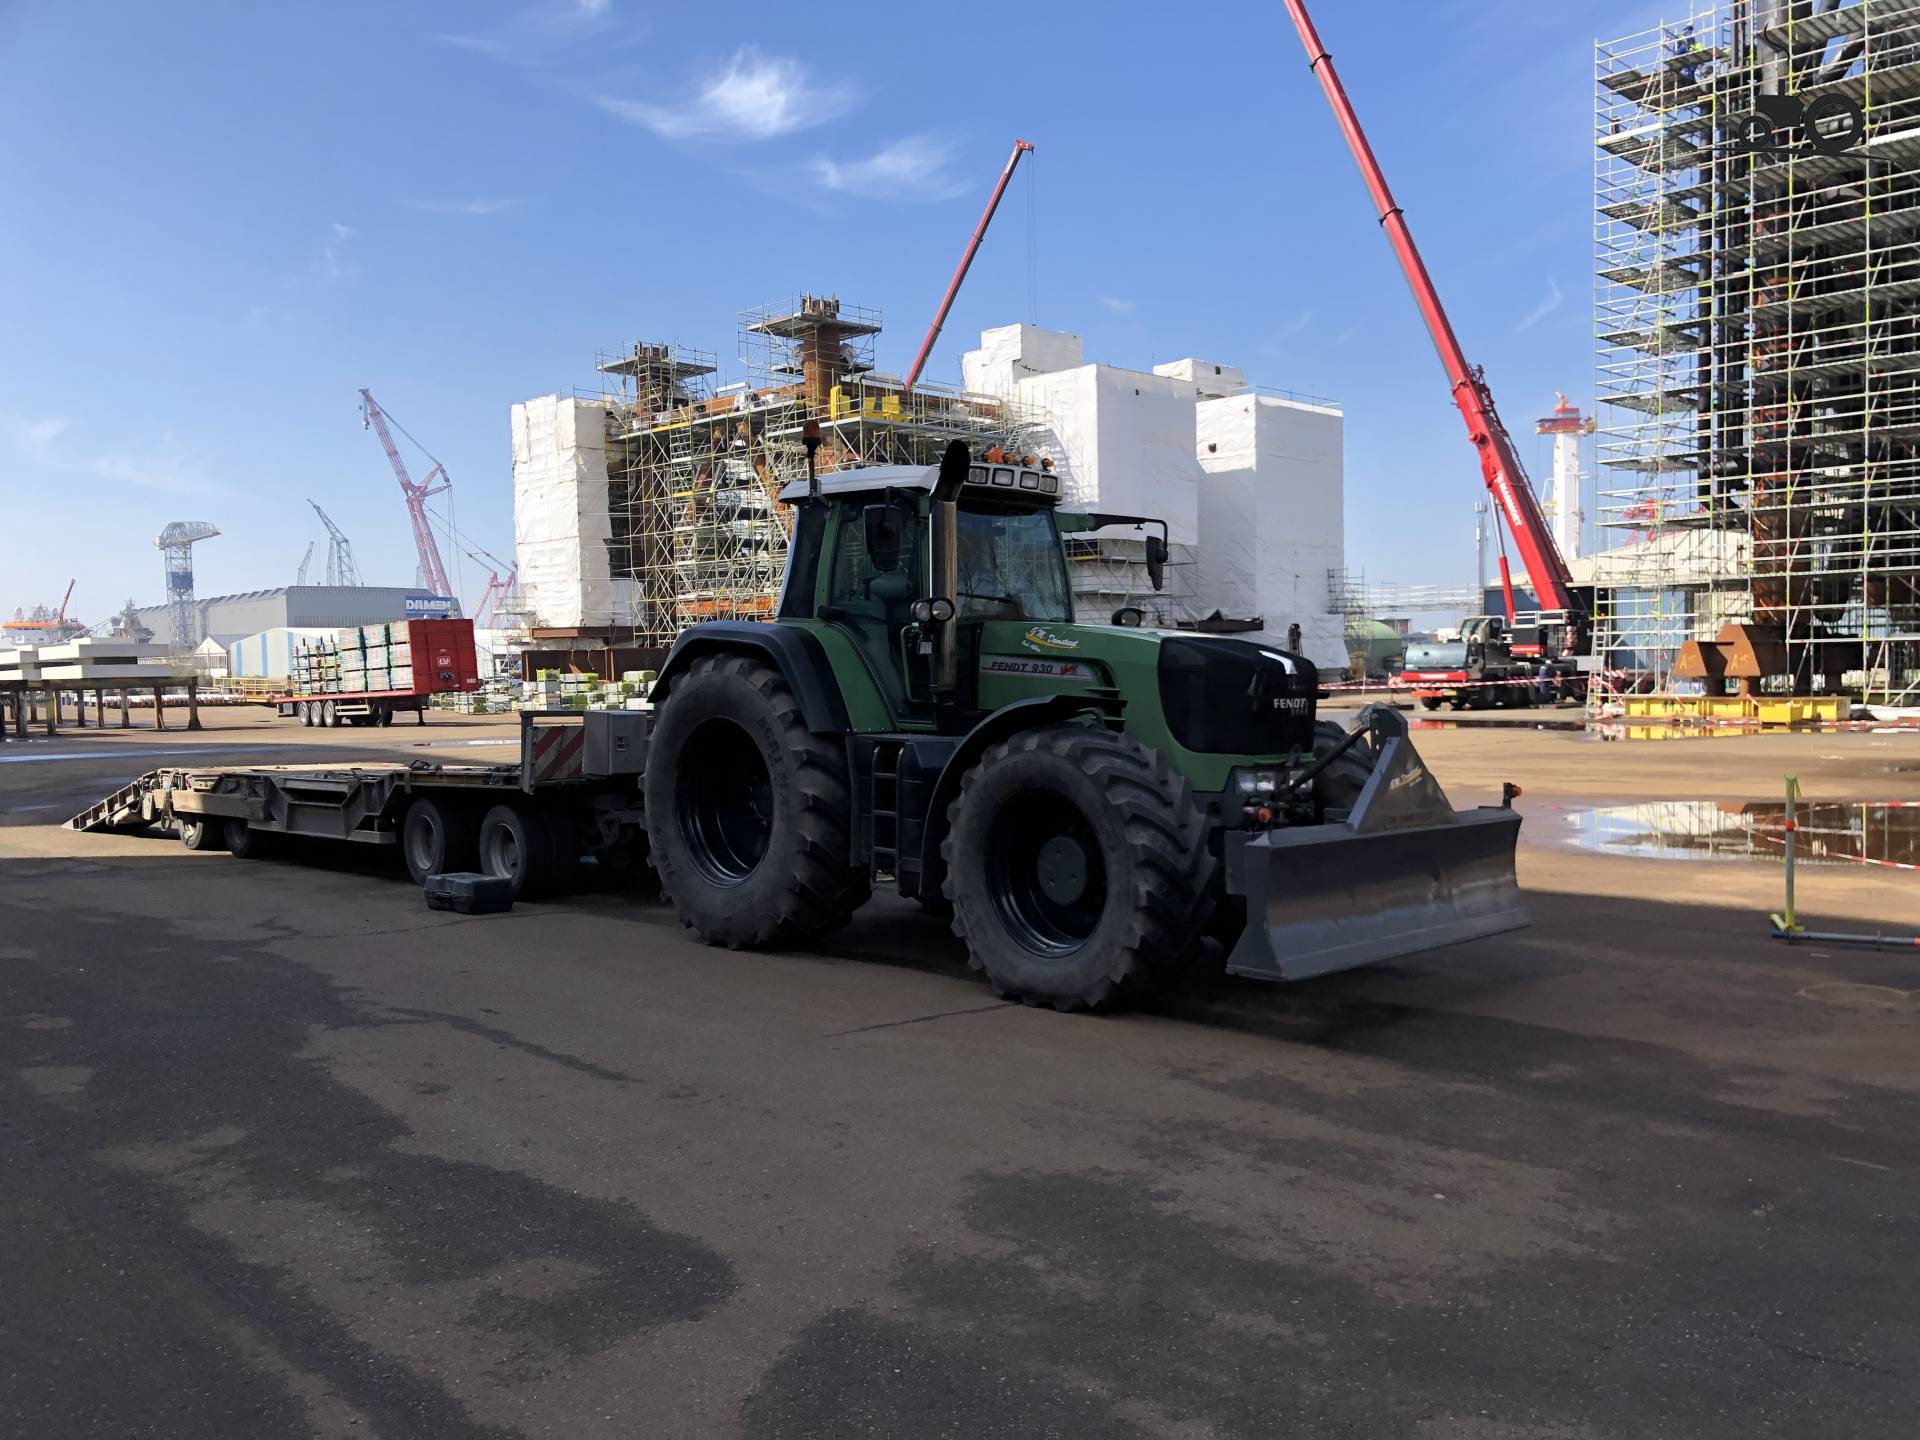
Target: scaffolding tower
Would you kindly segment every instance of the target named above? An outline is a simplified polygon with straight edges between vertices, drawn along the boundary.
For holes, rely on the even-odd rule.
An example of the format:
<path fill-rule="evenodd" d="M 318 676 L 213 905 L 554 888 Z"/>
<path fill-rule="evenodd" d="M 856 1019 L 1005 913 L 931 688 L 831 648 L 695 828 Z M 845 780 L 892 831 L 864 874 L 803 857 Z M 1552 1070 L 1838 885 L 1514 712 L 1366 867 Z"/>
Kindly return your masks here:
<path fill-rule="evenodd" d="M 1600 524 L 1614 533 L 1615 547 L 1595 559 L 1595 650 L 1625 687 L 1662 688 L 1681 645 L 1743 620 L 1778 638 L 1781 688 L 1856 688 L 1871 698 L 1901 698 L 1920 686 L 1920 0 L 1694 0 L 1675 21 L 1596 47 L 1595 273 Z"/>
<path fill-rule="evenodd" d="M 639 646 L 667 646 L 687 625 L 707 620 L 772 618 L 785 565 L 793 511 L 777 502 L 783 486 L 806 477 L 803 425 L 817 421 L 824 439 L 816 460 L 821 473 L 852 466 L 937 463 L 948 442 L 960 438 L 978 451 L 995 445 L 1030 454 L 1032 427 L 1008 401 L 921 384 L 904 393 L 900 379 L 874 371 L 874 338 L 882 331 L 880 314 L 830 297 L 803 295 L 792 301 L 741 311 L 737 336 L 742 379 L 717 385 L 714 355 L 665 343 L 643 341 L 626 354 L 602 357 L 598 369 L 614 383 L 606 393 L 611 574 L 635 581 L 629 623 Z"/>

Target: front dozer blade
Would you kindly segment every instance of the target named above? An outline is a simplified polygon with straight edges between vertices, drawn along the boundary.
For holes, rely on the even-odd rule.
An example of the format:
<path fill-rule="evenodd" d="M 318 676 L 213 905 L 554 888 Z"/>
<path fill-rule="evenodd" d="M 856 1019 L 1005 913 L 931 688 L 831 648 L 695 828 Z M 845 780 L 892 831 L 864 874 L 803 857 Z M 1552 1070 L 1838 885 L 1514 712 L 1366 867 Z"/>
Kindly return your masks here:
<path fill-rule="evenodd" d="M 1454 811 L 1399 724 L 1380 747 L 1379 760 L 1347 821 L 1227 837 L 1227 890 L 1247 899 L 1247 924 L 1227 963 L 1232 973 L 1270 980 L 1298 980 L 1522 928 L 1531 921 L 1517 884 L 1514 855 L 1522 817 L 1506 806 Z"/>

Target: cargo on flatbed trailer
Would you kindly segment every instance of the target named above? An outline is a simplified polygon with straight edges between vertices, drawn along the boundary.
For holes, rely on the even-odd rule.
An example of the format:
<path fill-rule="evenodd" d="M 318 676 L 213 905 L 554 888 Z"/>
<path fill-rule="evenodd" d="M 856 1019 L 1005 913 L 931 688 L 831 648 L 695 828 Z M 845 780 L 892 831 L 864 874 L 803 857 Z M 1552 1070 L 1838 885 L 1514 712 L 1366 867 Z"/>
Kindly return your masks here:
<path fill-rule="evenodd" d="M 290 692 L 270 698 L 278 714 L 311 726 L 390 725 L 397 714 L 412 713 L 424 725 L 426 703 L 431 695 L 477 691 L 480 686 L 473 623 L 468 618 L 400 621 L 342 629 L 330 640 L 300 647 L 296 652 Z"/>
<path fill-rule="evenodd" d="M 519 762 L 494 764 L 393 763 L 160 769 L 148 773 L 67 822 L 68 829 L 93 831 L 171 828 L 190 849 L 226 849 L 243 858 L 259 858 L 290 837 L 398 846 L 416 882 L 441 872 L 477 870 L 511 879 L 515 895 L 532 897 L 553 889 L 580 858 L 591 855 L 607 870 L 638 874 L 646 869 L 647 848 L 641 792 L 650 716 L 640 711 L 523 712 Z"/>

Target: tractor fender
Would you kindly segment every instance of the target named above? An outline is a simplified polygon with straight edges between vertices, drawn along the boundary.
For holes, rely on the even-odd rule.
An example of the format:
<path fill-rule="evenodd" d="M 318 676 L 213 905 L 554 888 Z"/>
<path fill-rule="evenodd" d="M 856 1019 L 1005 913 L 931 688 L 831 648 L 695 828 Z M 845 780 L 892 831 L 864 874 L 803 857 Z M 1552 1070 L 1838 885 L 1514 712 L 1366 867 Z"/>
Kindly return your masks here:
<path fill-rule="evenodd" d="M 691 626 L 678 637 L 662 665 L 649 695 L 656 707 L 669 696 L 673 682 L 687 671 L 694 660 L 708 654 L 748 652 L 764 657 L 780 671 L 799 704 L 808 730 L 821 734 L 846 734 L 851 728 L 848 714 L 823 647 L 815 635 L 796 626 L 762 622 L 714 621 Z"/>
<path fill-rule="evenodd" d="M 1079 694 L 1062 694 L 1017 701 L 998 709 L 971 728 L 946 762 L 935 785 L 925 819 L 920 860 L 919 894 L 939 895 L 946 868 L 940 851 L 948 830 L 947 811 L 959 792 L 964 775 L 990 746 L 1021 732 L 1091 716 L 1110 728 L 1119 728 L 1122 702 L 1116 698 Z"/>

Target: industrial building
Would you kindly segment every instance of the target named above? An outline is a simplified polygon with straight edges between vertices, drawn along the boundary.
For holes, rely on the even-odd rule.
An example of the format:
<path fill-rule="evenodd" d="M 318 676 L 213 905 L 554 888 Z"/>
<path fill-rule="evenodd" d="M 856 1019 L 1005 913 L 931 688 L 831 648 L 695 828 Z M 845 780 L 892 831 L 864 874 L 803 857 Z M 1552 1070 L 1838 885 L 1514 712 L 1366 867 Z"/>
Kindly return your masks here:
<path fill-rule="evenodd" d="M 357 586 L 292 586 L 193 599 L 196 629 L 201 641 L 214 640 L 222 652 L 239 640 L 268 630 L 284 628 L 325 630 L 398 619 L 435 617 L 449 614 L 450 600 L 405 587 Z M 169 605 L 134 608 L 131 614 L 136 624 L 164 640 L 172 634 Z"/>
<path fill-rule="evenodd" d="M 800 430 L 811 419 L 823 430 L 820 467 L 935 462 L 952 439 L 1047 459 L 1061 475 L 1066 508 L 1152 516 L 1167 521 L 1172 560 L 1166 590 L 1155 593 L 1145 576 L 1143 530 L 1117 526 L 1069 541 L 1074 588 L 1083 613 L 1099 617 L 1124 604 L 1142 607 L 1153 622 L 1254 633 L 1282 643 L 1297 625 L 1303 651 L 1334 669 L 1346 664 L 1342 617 L 1328 586 L 1343 552 L 1340 409 L 1320 399 L 1253 390 L 1233 367 L 1185 359 L 1144 371 L 1084 362 L 1080 337 L 1021 324 L 987 331 L 963 360 L 963 389 L 904 383 L 873 365 L 880 315 L 830 298 L 810 296 L 741 313 L 738 334 L 743 379 L 719 385 L 714 354 L 649 341 L 598 362 L 606 387 L 599 396 L 547 395 L 512 407 L 517 570 L 537 647 L 664 649 L 685 626 L 708 619 L 766 619 L 774 612 L 792 513 L 774 501 L 782 486 L 806 474 Z"/>
<path fill-rule="evenodd" d="M 1898 700 L 1920 685 L 1920 1 L 1697 0 L 1671 23 L 1596 47 L 1596 298 L 1599 519 L 1622 542 L 1596 561 L 1595 651 L 1637 683 L 1662 688 L 1669 672 L 1715 678 L 1711 640 L 1729 621 L 1746 628 L 1775 685 L 1800 691 L 1856 687 L 1870 698 Z"/>

